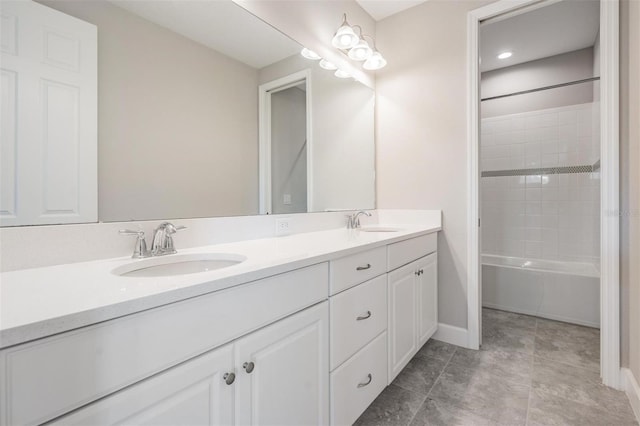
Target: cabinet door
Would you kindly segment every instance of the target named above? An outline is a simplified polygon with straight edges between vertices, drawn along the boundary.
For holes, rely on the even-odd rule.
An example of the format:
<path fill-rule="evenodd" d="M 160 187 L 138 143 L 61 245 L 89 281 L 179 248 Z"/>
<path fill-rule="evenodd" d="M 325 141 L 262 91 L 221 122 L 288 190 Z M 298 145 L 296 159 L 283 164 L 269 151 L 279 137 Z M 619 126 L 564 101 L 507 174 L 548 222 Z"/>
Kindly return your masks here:
<path fill-rule="evenodd" d="M 416 268 L 419 273 L 416 278 L 417 286 L 417 310 L 418 322 L 417 326 L 418 336 L 418 348 L 425 344 L 430 337 L 437 331 L 438 317 L 437 308 L 438 304 L 437 285 L 437 254 L 434 253 L 417 261 Z"/>
<path fill-rule="evenodd" d="M 389 333 L 389 371 L 388 378 L 390 384 L 418 350 L 417 339 L 416 320 L 417 316 L 416 291 L 416 261 L 388 274 L 388 285 L 389 317 L 388 329 Z"/>
<path fill-rule="evenodd" d="M 234 386 L 231 379 L 225 380 L 225 374 L 233 372 L 233 345 L 227 345 L 186 362 L 78 410 L 53 422 L 54 425 L 113 425 L 117 424 L 144 425 L 233 425 L 233 390 Z"/>
<path fill-rule="evenodd" d="M 235 352 L 235 364 L 238 372 L 236 388 L 236 420 L 239 425 L 321 425 L 328 424 L 328 384 L 329 374 L 328 351 L 328 302 L 323 302 L 253 333 L 237 341 Z"/>

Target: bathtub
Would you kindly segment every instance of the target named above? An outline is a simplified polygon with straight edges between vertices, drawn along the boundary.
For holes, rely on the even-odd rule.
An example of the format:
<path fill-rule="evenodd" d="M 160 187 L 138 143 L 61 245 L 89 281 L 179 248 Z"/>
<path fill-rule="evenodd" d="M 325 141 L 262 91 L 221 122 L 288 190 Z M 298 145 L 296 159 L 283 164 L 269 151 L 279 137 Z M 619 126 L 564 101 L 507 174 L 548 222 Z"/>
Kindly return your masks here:
<path fill-rule="evenodd" d="M 504 310 L 592 327 L 600 328 L 600 274 L 598 265 L 594 263 L 528 259 L 484 254 L 482 258 L 482 298 L 484 307 Z"/>

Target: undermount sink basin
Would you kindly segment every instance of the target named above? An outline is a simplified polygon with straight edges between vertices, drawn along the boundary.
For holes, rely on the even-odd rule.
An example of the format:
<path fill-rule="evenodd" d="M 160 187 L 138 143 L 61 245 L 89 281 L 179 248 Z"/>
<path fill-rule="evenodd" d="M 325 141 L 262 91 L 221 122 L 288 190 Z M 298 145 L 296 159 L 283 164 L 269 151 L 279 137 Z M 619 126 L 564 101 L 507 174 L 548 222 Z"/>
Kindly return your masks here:
<path fill-rule="evenodd" d="M 113 269 L 111 272 L 116 275 L 126 277 L 162 277 L 191 274 L 211 271 L 236 265 L 245 261 L 246 257 L 238 254 L 222 253 L 200 253 L 198 254 L 178 254 L 163 256 L 149 258 L 132 262 Z"/>
<path fill-rule="evenodd" d="M 401 228 L 388 227 L 378 226 L 368 226 L 366 227 L 362 227 L 358 229 L 362 232 L 398 232 L 402 230 Z"/>

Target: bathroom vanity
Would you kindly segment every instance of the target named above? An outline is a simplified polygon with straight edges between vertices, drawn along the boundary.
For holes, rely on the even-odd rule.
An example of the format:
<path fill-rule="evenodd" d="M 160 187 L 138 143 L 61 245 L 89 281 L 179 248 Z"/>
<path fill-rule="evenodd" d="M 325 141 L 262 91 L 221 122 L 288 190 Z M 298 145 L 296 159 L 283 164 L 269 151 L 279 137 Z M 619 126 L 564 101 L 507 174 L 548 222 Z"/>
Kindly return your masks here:
<path fill-rule="evenodd" d="M 431 223 L 330 230 L 181 250 L 179 254 L 234 253 L 245 257 L 247 261 L 213 271 L 163 277 L 129 277 L 114 274 L 124 265 L 144 261 L 120 258 L 3 273 L 0 420 L 0 425 L 37 424 L 50 421 L 54 424 L 334 424 L 352 424 L 437 329 L 437 232 L 441 227 L 439 211 Z"/>

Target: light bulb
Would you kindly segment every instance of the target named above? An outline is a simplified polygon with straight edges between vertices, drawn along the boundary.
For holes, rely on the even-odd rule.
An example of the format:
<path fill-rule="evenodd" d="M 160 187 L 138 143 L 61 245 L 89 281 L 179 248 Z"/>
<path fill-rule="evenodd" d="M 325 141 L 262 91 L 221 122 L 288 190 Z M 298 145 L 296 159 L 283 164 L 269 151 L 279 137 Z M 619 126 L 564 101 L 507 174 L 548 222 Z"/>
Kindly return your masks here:
<path fill-rule="evenodd" d="M 337 66 L 331 62 L 328 61 L 324 59 L 322 59 L 319 64 L 320 67 L 327 70 L 336 70 L 337 68 Z"/>
<path fill-rule="evenodd" d="M 332 45 L 339 49 L 350 49 L 358 43 L 359 37 L 355 33 L 353 29 L 348 25 L 342 25 L 336 32 L 332 40 Z"/>
<path fill-rule="evenodd" d="M 369 58 L 373 52 L 365 40 L 360 40 L 348 53 L 349 58 L 354 60 L 363 61 Z"/>
<path fill-rule="evenodd" d="M 379 52 L 375 51 L 365 62 L 362 67 L 367 70 L 377 70 L 382 68 L 386 66 L 387 62 Z"/>
<path fill-rule="evenodd" d="M 318 55 L 318 54 L 311 50 L 307 48 L 303 48 L 301 52 L 301 55 L 307 59 L 313 60 L 317 60 L 322 58 Z"/>
<path fill-rule="evenodd" d="M 352 76 L 347 72 L 340 69 L 338 69 L 334 74 L 336 77 L 341 78 L 348 78 Z"/>
<path fill-rule="evenodd" d="M 512 52 L 507 51 L 502 53 L 497 56 L 499 60 L 500 59 L 506 59 L 512 56 Z"/>

